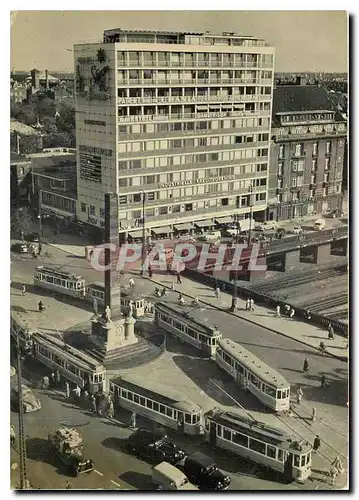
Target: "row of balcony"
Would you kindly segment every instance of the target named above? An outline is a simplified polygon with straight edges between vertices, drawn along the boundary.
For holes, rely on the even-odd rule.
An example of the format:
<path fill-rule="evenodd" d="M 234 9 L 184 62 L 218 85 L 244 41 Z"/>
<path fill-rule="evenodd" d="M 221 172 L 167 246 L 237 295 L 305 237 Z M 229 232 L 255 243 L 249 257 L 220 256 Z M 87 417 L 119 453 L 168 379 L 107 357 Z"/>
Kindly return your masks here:
<path fill-rule="evenodd" d="M 230 102 L 253 101 L 271 101 L 271 95 L 251 94 L 237 94 L 232 96 L 224 95 L 217 95 L 179 96 L 169 96 L 147 97 L 121 97 L 117 99 L 117 103 L 121 105 L 122 104 L 137 105 L 167 103 L 183 103 L 206 102 Z"/>
<path fill-rule="evenodd" d="M 253 110 L 249 110 L 247 111 L 237 111 L 215 112 L 182 113 L 173 113 L 169 115 L 162 114 L 156 115 L 141 115 L 118 116 L 118 121 L 123 123 L 136 122 L 159 121 L 170 121 L 192 119 L 212 119 L 229 117 L 227 118 L 244 117 L 270 117 L 270 110 L 257 111 Z"/>
<path fill-rule="evenodd" d="M 126 78 L 122 79 L 118 77 L 117 82 L 121 87 L 135 85 L 157 86 L 170 85 L 185 85 L 202 86 L 207 85 L 211 86 L 216 85 L 232 85 L 236 84 L 247 85 L 253 85 L 272 86 L 272 80 L 248 79 L 238 79 L 234 78 L 228 79 L 222 78 L 211 78 L 197 79 L 193 78 L 189 79 L 179 78 L 157 79 L 153 78 Z"/>
<path fill-rule="evenodd" d="M 272 69 L 273 65 L 271 64 L 256 62 L 230 62 L 222 61 L 224 62 L 202 61 L 185 61 L 182 63 L 178 63 L 169 61 L 148 59 L 130 59 L 126 61 L 118 59 L 117 64 L 118 68 L 124 68 L 133 67 L 138 68 L 138 67 L 151 69 L 156 68 L 168 68 L 199 69 L 208 70 L 212 68 L 228 69 L 252 69 L 256 70 L 265 69 L 265 70 Z"/>

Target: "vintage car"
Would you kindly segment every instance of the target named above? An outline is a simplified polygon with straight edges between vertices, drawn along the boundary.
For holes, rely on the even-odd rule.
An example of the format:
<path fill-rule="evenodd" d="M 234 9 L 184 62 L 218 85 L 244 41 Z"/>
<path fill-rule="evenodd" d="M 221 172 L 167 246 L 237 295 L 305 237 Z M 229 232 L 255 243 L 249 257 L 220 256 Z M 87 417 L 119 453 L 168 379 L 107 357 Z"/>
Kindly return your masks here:
<path fill-rule="evenodd" d="M 231 481 L 230 477 L 221 471 L 213 459 L 199 452 L 196 452 L 189 456 L 178 466 L 184 473 L 191 483 L 199 487 L 200 490 L 215 491 L 227 490 Z"/>
<path fill-rule="evenodd" d="M 25 385 L 21 386 L 22 393 L 22 397 L 23 409 L 24 413 L 29 413 L 41 409 L 41 403 L 39 399 L 35 396 L 30 388 Z M 11 391 L 11 405 L 14 410 L 19 411 L 18 391 L 18 387 L 14 387 Z"/>
<path fill-rule="evenodd" d="M 151 431 L 143 429 L 139 429 L 130 435 L 127 441 L 127 449 L 134 454 L 148 461 L 158 463 L 165 461 L 173 465 L 177 463 L 186 456 L 184 451 L 168 440 L 168 436 L 160 431 L 155 430 Z"/>

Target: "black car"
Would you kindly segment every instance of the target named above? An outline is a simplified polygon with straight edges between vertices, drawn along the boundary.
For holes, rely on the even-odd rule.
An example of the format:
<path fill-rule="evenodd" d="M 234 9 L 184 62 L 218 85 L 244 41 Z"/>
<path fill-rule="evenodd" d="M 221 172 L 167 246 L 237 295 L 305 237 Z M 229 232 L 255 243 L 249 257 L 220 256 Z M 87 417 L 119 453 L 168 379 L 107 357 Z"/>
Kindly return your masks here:
<path fill-rule="evenodd" d="M 186 455 L 184 451 L 168 440 L 167 435 L 162 433 L 159 431 L 152 431 L 139 429 L 129 436 L 127 443 L 127 448 L 133 453 L 144 459 L 158 463 L 165 461 L 173 465 L 177 464 L 179 461 L 183 460 Z"/>
<path fill-rule="evenodd" d="M 212 490 L 219 491 L 228 489 L 231 481 L 230 477 L 224 474 L 218 467 L 213 459 L 199 452 L 195 452 L 184 460 L 181 469 L 187 477 L 189 481 L 197 486 L 202 490 Z"/>
<path fill-rule="evenodd" d="M 25 241 L 29 242 L 33 242 L 38 243 L 39 241 L 39 235 L 36 233 L 29 233 L 24 236 Z"/>

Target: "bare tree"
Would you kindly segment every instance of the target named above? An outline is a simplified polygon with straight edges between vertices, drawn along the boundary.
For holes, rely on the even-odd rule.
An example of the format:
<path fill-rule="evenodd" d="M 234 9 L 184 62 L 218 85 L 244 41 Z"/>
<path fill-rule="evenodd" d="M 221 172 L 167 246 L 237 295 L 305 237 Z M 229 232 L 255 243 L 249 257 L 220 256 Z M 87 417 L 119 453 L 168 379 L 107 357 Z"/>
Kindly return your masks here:
<path fill-rule="evenodd" d="M 16 232 L 23 234 L 25 232 L 29 232 L 31 225 L 32 221 L 31 216 L 27 207 L 23 207 L 15 210 L 11 217 L 11 229 Z"/>

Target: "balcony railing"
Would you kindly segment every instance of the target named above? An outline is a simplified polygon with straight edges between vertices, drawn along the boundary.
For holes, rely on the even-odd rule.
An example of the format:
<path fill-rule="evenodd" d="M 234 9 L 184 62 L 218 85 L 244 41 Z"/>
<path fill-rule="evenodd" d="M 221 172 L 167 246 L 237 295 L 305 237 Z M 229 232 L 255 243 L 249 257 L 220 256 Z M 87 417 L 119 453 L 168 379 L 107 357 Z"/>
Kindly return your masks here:
<path fill-rule="evenodd" d="M 232 96 L 224 95 L 208 95 L 188 96 L 169 96 L 147 97 L 121 97 L 116 100 L 120 106 L 124 104 L 131 105 L 158 104 L 163 103 L 184 103 L 207 102 L 231 102 L 254 101 L 258 100 L 262 101 L 271 99 L 271 95 L 249 94 L 237 94 Z"/>
<path fill-rule="evenodd" d="M 194 86 L 220 85 L 231 86 L 236 84 L 249 85 L 261 85 L 270 86 L 272 82 L 268 79 L 240 78 L 190 78 L 191 79 L 183 78 L 176 78 L 167 76 L 169 77 L 162 79 L 154 78 L 136 78 L 118 79 L 118 83 L 122 86 L 139 85 L 148 85 L 153 86 L 168 85 L 196 85 Z"/>
<path fill-rule="evenodd" d="M 211 119 L 225 117 L 231 118 L 240 117 L 248 117 L 252 116 L 259 117 L 268 117 L 270 113 L 268 109 L 267 111 L 238 111 L 198 113 L 186 113 L 166 115 L 138 115 L 122 116 L 118 116 L 118 121 L 122 123 L 142 122 L 155 121 L 168 121 L 172 120 L 195 119 Z"/>

